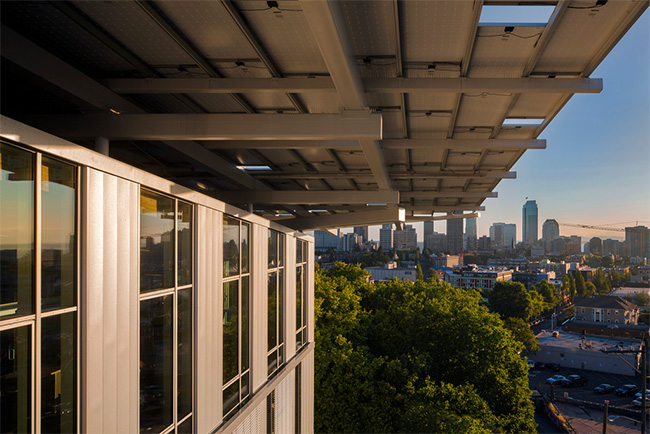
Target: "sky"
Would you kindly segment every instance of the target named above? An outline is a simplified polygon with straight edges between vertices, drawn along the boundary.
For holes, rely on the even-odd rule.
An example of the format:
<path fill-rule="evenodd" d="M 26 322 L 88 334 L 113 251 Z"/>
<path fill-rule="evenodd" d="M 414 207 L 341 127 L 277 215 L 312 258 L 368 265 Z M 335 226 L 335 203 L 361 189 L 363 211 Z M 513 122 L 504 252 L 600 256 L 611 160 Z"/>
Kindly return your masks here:
<path fill-rule="evenodd" d="M 568 223 L 621 228 L 637 224 L 650 226 L 650 8 L 641 17 L 625 35 L 590 76 L 603 79 L 603 92 L 596 94 L 575 94 L 538 138 L 547 140 L 547 150 L 528 150 L 511 170 L 517 171 L 517 179 L 503 179 L 495 189 L 499 197 L 486 199 L 483 204 L 486 208 L 477 222 L 478 236 L 488 235 L 490 225 L 495 222 L 517 223 L 517 240 L 522 238 L 522 207 L 527 199 L 537 201 L 539 212 L 539 238 L 543 222 L 547 219 L 554 219 L 561 223 Z M 624 239 L 624 232 L 602 231 L 570 227 L 560 225 L 560 235 L 582 235 L 583 242 L 593 237 Z M 435 232 L 446 232 L 446 222 L 435 222 Z M 379 227 L 371 227 L 369 237 L 378 241 Z M 413 223 L 418 232 L 418 240 L 422 241 L 423 223 Z M 500 21 L 509 19 L 501 14 Z"/>

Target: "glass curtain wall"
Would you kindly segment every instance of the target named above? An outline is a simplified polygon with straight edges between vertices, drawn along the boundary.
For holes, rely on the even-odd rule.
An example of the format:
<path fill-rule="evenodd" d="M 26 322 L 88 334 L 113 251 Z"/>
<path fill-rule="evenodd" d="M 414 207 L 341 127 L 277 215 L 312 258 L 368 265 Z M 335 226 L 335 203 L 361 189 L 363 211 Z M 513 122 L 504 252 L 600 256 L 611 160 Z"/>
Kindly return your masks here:
<path fill-rule="evenodd" d="M 170 197 L 142 189 L 140 196 L 140 416 L 140 433 L 192 432 L 193 386 L 192 281 L 192 218 L 193 206 Z"/>
<path fill-rule="evenodd" d="M 78 167 L 0 141 L 0 416 L 0 433 L 35 432 L 61 433 L 78 431 L 78 336 L 77 293 L 78 171 Z"/>
<path fill-rule="evenodd" d="M 250 371 L 249 354 L 250 343 L 249 338 L 249 295 L 250 273 L 249 257 L 250 241 L 250 224 L 228 216 L 223 217 L 223 345 L 222 352 L 223 386 L 222 390 L 223 398 L 223 412 L 224 420 L 231 418 L 240 406 L 247 401 L 249 394 Z"/>
<path fill-rule="evenodd" d="M 307 336 L 307 305 L 306 294 L 307 272 L 307 242 L 297 239 L 296 242 L 296 351 L 299 351 L 302 346 L 306 344 Z"/>
<path fill-rule="evenodd" d="M 268 283 L 267 314 L 268 312 L 267 331 L 268 336 L 267 345 L 268 375 L 272 375 L 284 363 L 284 311 L 283 307 L 284 301 L 284 255 L 285 235 L 276 231 L 269 229 L 268 242 Z"/>

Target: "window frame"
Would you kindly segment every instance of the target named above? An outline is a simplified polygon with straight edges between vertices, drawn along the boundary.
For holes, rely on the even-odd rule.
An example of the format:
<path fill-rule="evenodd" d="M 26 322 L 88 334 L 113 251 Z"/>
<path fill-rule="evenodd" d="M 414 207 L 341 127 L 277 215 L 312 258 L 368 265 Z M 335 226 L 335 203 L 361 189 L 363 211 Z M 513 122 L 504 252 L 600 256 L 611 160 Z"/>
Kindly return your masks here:
<path fill-rule="evenodd" d="M 221 360 L 222 380 L 221 388 L 222 404 L 221 408 L 222 422 L 230 420 L 251 397 L 251 346 L 251 303 L 252 269 L 251 250 L 253 231 L 253 223 L 223 213 L 221 230 L 222 238 L 225 231 L 225 219 L 238 222 L 238 273 L 226 275 L 226 271 L 223 266 L 225 258 L 223 248 L 221 248 L 221 297 L 224 297 L 225 285 L 234 281 L 238 281 L 238 309 L 237 318 L 238 322 L 237 335 L 238 348 L 237 369 L 237 374 L 227 381 L 223 378 L 224 358 L 223 345 L 224 333 L 223 322 L 221 322 L 221 336 L 222 340 L 221 351 Z M 242 283 L 245 278 L 248 283 L 246 290 L 248 303 L 247 322 L 247 343 L 248 365 L 246 369 L 242 369 L 242 296 L 243 292 Z M 226 411 L 223 396 L 226 390 L 239 381 L 238 394 L 239 398 L 232 408 Z M 242 251 L 242 229 L 245 225 L 247 229 L 247 272 L 242 272 L 243 255 Z M 247 380 L 246 395 L 242 397 L 243 383 L 245 377 Z M 221 306 L 225 312 L 226 306 Z"/>
<path fill-rule="evenodd" d="M 268 288 L 272 274 L 275 274 L 275 284 L 276 294 L 275 298 L 276 318 L 275 324 L 276 336 L 275 347 L 269 348 L 268 341 L 269 331 L 268 329 L 269 321 L 267 317 L 267 374 L 269 378 L 275 374 L 286 361 L 286 345 L 284 341 L 284 331 L 286 327 L 285 313 L 286 293 L 286 241 L 287 237 L 284 233 L 268 228 L 268 234 L 269 240 L 268 249 L 270 254 L 271 247 L 270 238 L 274 233 L 277 237 L 275 245 L 275 251 L 276 263 L 273 267 L 269 258 L 267 262 L 267 316 L 271 309 Z M 272 354 L 276 352 L 275 365 L 272 370 L 270 362 Z"/>
<path fill-rule="evenodd" d="M 172 422 L 160 431 L 160 433 L 175 433 L 181 425 L 189 420 L 194 429 L 195 393 L 195 380 L 196 376 L 195 363 L 195 299 L 194 279 L 195 253 L 196 209 L 195 204 L 155 190 L 144 185 L 138 184 L 138 197 L 140 202 L 143 190 L 151 195 L 155 195 L 172 200 L 174 204 L 173 255 L 173 286 L 160 288 L 143 292 L 141 286 L 141 247 L 138 248 L 138 357 L 141 361 L 141 306 L 142 302 L 163 298 L 172 295 L 172 370 Z M 192 345 L 191 352 L 191 409 L 188 414 L 179 417 L 178 411 L 179 397 L 179 353 L 178 349 L 179 337 L 179 327 L 178 322 L 179 314 L 180 292 L 190 290 L 190 300 L 191 304 L 190 315 L 191 323 L 190 327 L 191 333 L 190 341 Z M 180 222 L 179 206 L 180 204 L 189 205 L 191 213 L 189 221 L 190 225 L 190 282 L 179 285 L 179 242 Z M 138 218 L 139 243 L 142 238 L 142 230 L 141 221 L 142 211 L 140 210 Z M 141 408 L 139 403 L 138 408 L 138 429 L 142 431 L 141 420 Z M 138 374 L 137 387 L 141 394 L 141 370 Z"/>
<path fill-rule="evenodd" d="M 302 277 L 300 290 L 301 294 L 300 301 L 301 323 L 298 322 L 298 300 L 296 297 L 296 324 L 295 328 L 296 344 L 296 353 L 307 344 L 307 323 L 307 302 L 306 298 L 307 292 L 307 242 L 296 237 L 296 277 L 295 281 L 296 285 L 296 294 L 298 294 L 297 290 L 299 270 Z M 299 248 L 301 252 L 300 257 L 298 255 Z"/>
<path fill-rule="evenodd" d="M 30 357 L 29 374 L 30 384 L 29 391 L 30 407 L 28 411 L 31 419 L 29 425 L 30 432 L 35 433 L 42 431 L 43 384 L 42 371 L 43 356 L 42 323 L 44 319 L 59 317 L 74 312 L 73 360 L 74 364 L 74 416 L 75 432 L 80 432 L 81 428 L 81 317 L 79 307 L 81 292 L 80 256 L 81 212 L 81 166 L 77 163 L 32 149 L 22 144 L 0 138 L 0 144 L 29 154 L 33 170 L 31 199 L 33 207 L 32 220 L 30 224 L 33 236 L 32 240 L 31 277 L 31 312 L 3 319 L 0 316 L 0 333 L 28 326 Z M 75 232 L 73 262 L 74 291 L 73 289 L 74 302 L 72 306 L 43 310 L 42 272 L 43 262 L 42 247 L 43 229 L 43 205 L 42 196 L 43 182 L 42 178 L 44 158 L 71 166 L 74 174 L 74 228 Z"/>

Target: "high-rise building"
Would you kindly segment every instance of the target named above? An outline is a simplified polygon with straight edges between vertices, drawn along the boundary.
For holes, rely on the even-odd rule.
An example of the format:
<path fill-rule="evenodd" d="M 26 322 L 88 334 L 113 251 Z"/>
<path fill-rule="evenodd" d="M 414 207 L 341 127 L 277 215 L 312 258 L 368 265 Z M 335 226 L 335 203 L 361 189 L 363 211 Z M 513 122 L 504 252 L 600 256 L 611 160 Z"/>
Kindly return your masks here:
<path fill-rule="evenodd" d="M 417 247 L 417 233 L 415 228 L 411 225 L 405 225 L 403 231 L 394 231 L 393 236 L 393 244 L 394 248 L 398 249 L 415 250 Z"/>
<path fill-rule="evenodd" d="M 426 221 L 422 223 L 424 227 L 423 234 L 423 239 L 426 240 L 427 236 L 428 236 L 434 233 L 434 221 Z"/>
<path fill-rule="evenodd" d="M 491 245 L 494 247 L 504 246 L 504 231 L 505 223 L 499 222 L 493 224 L 490 228 L 490 235 Z"/>
<path fill-rule="evenodd" d="M 524 243 L 529 244 L 535 243 L 538 239 L 538 208 L 535 200 L 528 200 L 522 208 L 522 238 Z"/>
<path fill-rule="evenodd" d="M 465 243 L 467 251 L 472 251 L 476 250 L 477 246 L 477 222 L 476 218 L 469 218 L 465 220 Z"/>
<path fill-rule="evenodd" d="M 643 226 L 638 226 L 634 227 L 625 227 L 626 256 L 631 257 L 643 257 L 650 258 L 650 228 Z"/>
<path fill-rule="evenodd" d="M 353 232 L 354 233 L 362 237 L 362 243 L 366 243 L 368 240 L 368 226 L 360 226 L 358 227 L 354 227 Z"/>
<path fill-rule="evenodd" d="M 463 219 L 456 218 L 447 220 L 447 251 L 452 254 L 460 254 L 463 250 Z M 462 214 L 462 211 L 455 211 L 453 214 Z M 450 212 L 449 215 L 452 215 Z"/>
<path fill-rule="evenodd" d="M 360 246 L 362 243 L 362 236 L 357 234 L 353 232 L 354 233 L 348 233 L 343 235 L 341 239 L 342 245 L 342 250 L 348 252 L 353 251 L 356 246 Z"/>
<path fill-rule="evenodd" d="M 558 222 L 554 219 L 548 219 L 543 223 L 542 232 L 542 239 L 545 241 L 550 241 L 555 238 L 559 237 L 559 226 Z"/>
<path fill-rule="evenodd" d="M 598 237 L 592 237 L 589 242 L 589 250 L 590 254 L 595 255 L 601 255 L 602 253 L 602 240 Z"/>
<path fill-rule="evenodd" d="M 393 249 L 393 233 L 392 224 L 383 224 L 380 230 L 380 246 L 384 251 L 388 251 Z"/>
<path fill-rule="evenodd" d="M 617 240 L 609 239 L 607 239 L 602 241 L 603 248 L 602 250 L 602 254 L 604 255 L 608 255 L 610 254 L 615 255 L 619 255 L 622 253 L 621 250 L 621 242 Z"/>
<path fill-rule="evenodd" d="M 427 235 L 424 241 L 424 247 L 428 249 L 433 255 L 438 253 L 445 252 L 447 247 L 447 238 L 445 234 L 439 233 L 434 232 L 434 233 Z"/>
<path fill-rule="evenodd" d="M 506 223 L 504 227 L 504 243 L 505 247 L 510 248 L 514 248 L 516 245 L 516 224 L 512 223 Z"/>
<path fill-rule="evenodd" d="M 481 250 L 490 250 L 491 248 L 491 241 L 490 237 L 486 236 L 483 236 L 478 239 L 478 249 Z"/>

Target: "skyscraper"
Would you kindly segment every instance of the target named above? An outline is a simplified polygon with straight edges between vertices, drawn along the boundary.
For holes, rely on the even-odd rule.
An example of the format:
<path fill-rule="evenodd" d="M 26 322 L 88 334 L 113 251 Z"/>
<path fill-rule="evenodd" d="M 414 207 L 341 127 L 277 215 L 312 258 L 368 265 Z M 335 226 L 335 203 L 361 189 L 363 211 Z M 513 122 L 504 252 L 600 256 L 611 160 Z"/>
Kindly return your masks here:
<path fill-rule="evenodd" d="M 423 239 L 425 239 L 426 241 L 427 236 L 433 234 L 434 232 L 434 221 L 426 221 L 423 223 L 424 227 L 423 234 Z"/>
<path fill-rule="evenodd" d="M 625 227 L 625 234 L 626 256 L 633 257 L 650 257 L 650 228 L 643 226 L 638 226 L 634 227 Z"/>
<path fill-rule="evenodd" d="M 384 224 L 380 230 L 380 246 L 384 251 L 388 251 L 393 249 L 393 233 L 392 224 Z"/>
<path fill-rule="evenodd" d="M 522 212 L 522 222 L 523 228 L 522 234 L 523 242 L 527 244 L 534 244 L 538 239 L 538 208 L 535 200 L 528 200 L 523 207 Z"/>
<path fill-rule="evenodd" d="M 502 246 L 504 243 L 504 233 L 505 223 L 498 222 L 493 224 L 490 228 L 490 233 L 491 245 L 494 247 Z"/>
<path fill-rule="evenodd" d="M 559 226 L 558 222 L 554 219 L 548 219 L 543 223 L 542 232 L 542 239 L 545 241 L 550 241 L 555 238 L 559 237 Z"/>
<path fill-rule="evenodd" d="M 403 231 L 394 231 L 393 236 L 393 242 L 394 248 L 399 249 L 415 250 L 417 247 L 417 236 L 416 229 L 411 225 L 405 225 Z"/>
<path fill-rule="evenodd" d="M 457 254 L 462 252 L 463 248 L 463 219 L 451 219 L 447 221 L 447 249 L 449 253 L 453 254 Z M 462 214 L 462 211 L 455 211 L 453 214 Z M 450 212 L 449 215 L 452 215 Z"/>
<path fill-rule="evenodd" d="M 366 243 L 368 240 L 368 226 L 360 226 L 358 227 L 354 227 L 353 232 L 358 235 L 362 236 L 362 243 Z"/>
<path fill-rule="evenodd" d="M 477 246 L 477 223 L 476 218 L 469 218 L 465 220 L 465 227 L 466 251 L 472 251 L 476 250 Z"/>
<path fill-rule="evenodd" d="M 504 225 L 503 234 L 503 243 L 506 248 L 514 248 L 516 245 L 516 224 L 512 223 L 508 223 Z"/>

